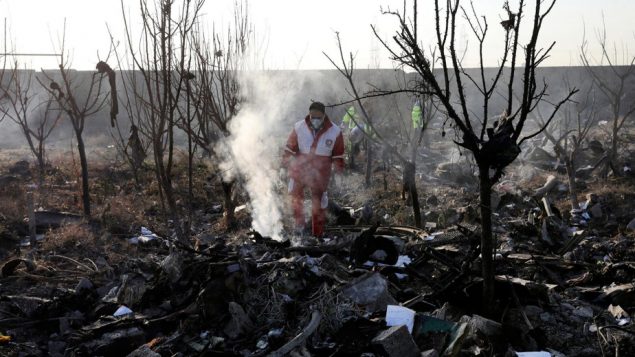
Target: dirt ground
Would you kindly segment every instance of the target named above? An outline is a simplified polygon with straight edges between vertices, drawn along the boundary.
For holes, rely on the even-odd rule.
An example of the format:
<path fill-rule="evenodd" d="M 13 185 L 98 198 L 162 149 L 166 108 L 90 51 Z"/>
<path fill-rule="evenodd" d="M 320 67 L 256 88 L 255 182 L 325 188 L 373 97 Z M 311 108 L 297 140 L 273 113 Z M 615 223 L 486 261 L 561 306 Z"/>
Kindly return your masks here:
<path fill-rule="evenodd" d="M 40 186 L 35 166 L 16 163 L 16 153 L 3 153 L 0 166 L 0 356 L 156 356 L 225 355 L 246 356 L 283 355 L 303 356 L 442 355 L 513 356 L 515 352 L 544 351 L 554 356 L 635 356 L 635 330 L 629 314 L 635 313 L 635 229 L 627 227 L 635 217 L 635 178 L 631 175 L 604 179 L 594 176 L 579 180 L 579 202 L 590 202 L 579 214 L 589 218 L 574 223 L 564 174 L 525 162 L 515 163 L 495 189 L 494 231 L 496 238 L 496 305 L 484 311 L 481 301 L 478 188 L 465 165 L 439 167 L 428 163 L 423 150 L 416 176 L 424 228 L 415 229 L 412 208 L 403 198 L 399 163 L 375 162 L 371 186 L 365 187 L 363 172 L 348 171 L 341 185 L 332 187 L 327 238 L 292 237 L 284 244 L 252 232 L 247 192 L 237 192 L 237 228 L 226 228 L 220 181 L 205 164 L 196 165 L 191 245 L 177 245 L 171 237 L 174 224 L 163 217 L 157 186 L 150 171 L 145 170 L 138 185 L 129 170 L 107 158 L 91 163 L 90 183 L 93 217 L 82 218 L 78 163 L 67 155 L 55 156 Z M 415 317 L 411 333 L 387 328 L 389 306 L 408 308 Z M 36 247 L 29 246 L 28 192 L 32 192 L 38 220 Z M 561 183 L 547 194 L 553 214 L 548 216 L 542 200 L 534 194 L 551 174 Z M 186 196 L 185 166 L 179 162 L 174 180 L 178 194 Z M 179 201 L 183 212 L 187 211 L 186 203 Z"/>

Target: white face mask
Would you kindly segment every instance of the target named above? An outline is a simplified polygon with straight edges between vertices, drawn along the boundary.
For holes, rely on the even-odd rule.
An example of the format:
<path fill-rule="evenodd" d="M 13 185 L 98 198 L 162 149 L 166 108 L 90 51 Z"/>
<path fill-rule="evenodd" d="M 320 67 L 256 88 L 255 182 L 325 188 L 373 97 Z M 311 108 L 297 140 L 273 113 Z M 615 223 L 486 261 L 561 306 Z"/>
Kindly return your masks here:
<path fill-rule="evenodd" d="M 323 119 L 322 118 L 318 119 L 311 118 L 310 120 L 314 129 L 320 128 L 321 127 L 323 123 Z"/>

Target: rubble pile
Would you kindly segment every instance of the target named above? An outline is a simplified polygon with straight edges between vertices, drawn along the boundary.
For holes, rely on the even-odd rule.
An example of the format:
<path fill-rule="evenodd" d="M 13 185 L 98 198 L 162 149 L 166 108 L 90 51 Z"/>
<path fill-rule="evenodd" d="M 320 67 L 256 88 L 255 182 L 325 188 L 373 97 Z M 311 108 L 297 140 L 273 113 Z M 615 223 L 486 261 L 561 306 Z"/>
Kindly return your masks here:
<path fill-rule="evenodd" d="M 635 312 L 635 237 L 632 180 L 624 177 L 619 190 L 590 190 L 578 209 L 572 210 L 566 201 L 568 196 L 557 177 L 538 173 L 527 184 L 512 176 L 495 186 L 492 201 L 496 247 L 495 307 L 483 308 L 480 257 L 479 208 L 475 193 L 451 185 L 426 188 L 422 200 L 423 229 L 400 224 L 403 206 L 393 192 L 376 192 L 368 196 L 340 194 L 330 206 L 331 216 L 325 239 L 291 235 L 281 242 L 244 229 L 222 234 L 200 231 L 192 247 L 150 227 L 140 227 L 135 234 L 116 234 L 99 229 L 99 225 L 66 213 L 39 211 L 37 219 L 47 227 L 38 227 L 37 249 L 31 249 L 27 229 L 0 217 L 2 259 L 0 266 L 0 355 L 103 356 L 186 356 L 196 355 L 261 356 L 584 356 L 635 354 L 635 330 L 630 316 Z"/>

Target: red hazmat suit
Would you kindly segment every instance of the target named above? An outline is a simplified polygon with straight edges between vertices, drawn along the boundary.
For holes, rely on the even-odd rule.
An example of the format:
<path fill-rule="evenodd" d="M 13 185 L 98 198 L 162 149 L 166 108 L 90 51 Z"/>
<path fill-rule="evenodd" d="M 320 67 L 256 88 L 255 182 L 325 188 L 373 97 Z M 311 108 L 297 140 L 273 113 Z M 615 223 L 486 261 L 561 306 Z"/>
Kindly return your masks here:
<path fill-rule="evenodd" d="M 305 119 L 297 122 L 287 141 L 283 162 L 287 167 L 289 175 L 289 192 L 291 196 L 293 212 L 297 229 L 303 229 L 305 225 L 305 220 L 303 211 L 304 189 L 307 188 L 311 190 L 312 203 L 312 234 L 317 237 L 322 237 L 324 232 L 324 225 L 326 220 L 325 213 L 328 203 L 327 189 L 331 174 L 333 163 L 337 172 L 344 172 L 344 142 L 340 128 L 333 124 L 326 115 L 322 127 L 316 132 L 311 125 L 309 115 Z"/>

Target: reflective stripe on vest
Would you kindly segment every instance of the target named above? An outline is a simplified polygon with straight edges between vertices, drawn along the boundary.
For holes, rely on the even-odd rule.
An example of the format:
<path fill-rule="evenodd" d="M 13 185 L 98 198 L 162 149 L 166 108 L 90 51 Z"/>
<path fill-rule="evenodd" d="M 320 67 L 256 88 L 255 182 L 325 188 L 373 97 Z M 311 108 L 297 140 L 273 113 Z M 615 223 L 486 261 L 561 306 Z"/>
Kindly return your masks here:
<path fill-rule="evenodd" d="M 305 120 L 300 120 L 295 125 L 295 130 L 298 140 L 299 153 L 304 154 L 308 154 L 312 152 L 316 155 L 330 157 L 337 138 L 341 131 L 337 126 L 333 125 L 318 137 L 316 138 L 317 142 L 314 151 L 311 150 L 315 139 L 312 129 L 306 124 Z"/>

